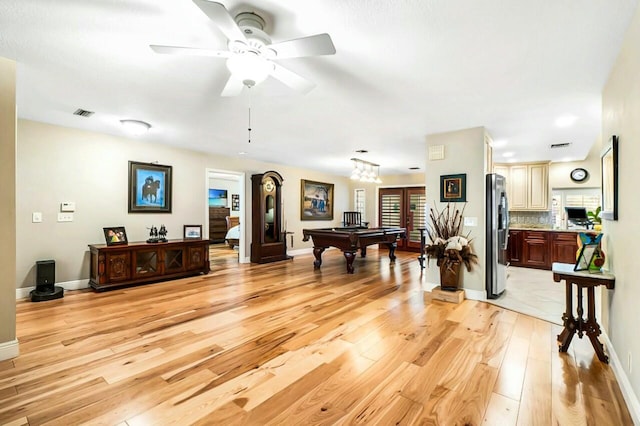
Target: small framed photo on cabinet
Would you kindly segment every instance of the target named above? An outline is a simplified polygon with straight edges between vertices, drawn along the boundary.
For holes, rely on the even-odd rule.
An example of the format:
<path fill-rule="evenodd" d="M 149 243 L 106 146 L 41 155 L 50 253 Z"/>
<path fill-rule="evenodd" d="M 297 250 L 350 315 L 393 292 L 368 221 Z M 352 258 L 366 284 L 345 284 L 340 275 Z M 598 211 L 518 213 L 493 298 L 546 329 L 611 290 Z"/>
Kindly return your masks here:
<path fill-rule="evenodd" d="M 107 246 L 118 245 L 123 245 L 128 243 L 125 228 L 126 227 L 120 226 L 116 227 L 107 227 L 103 228 L 103 230 Z"/>
<path fill-rule="evenodd" d="M 184 225 L 184 229 L 183 238 L 186 239 L 202 239 L 202 225 Z"/>

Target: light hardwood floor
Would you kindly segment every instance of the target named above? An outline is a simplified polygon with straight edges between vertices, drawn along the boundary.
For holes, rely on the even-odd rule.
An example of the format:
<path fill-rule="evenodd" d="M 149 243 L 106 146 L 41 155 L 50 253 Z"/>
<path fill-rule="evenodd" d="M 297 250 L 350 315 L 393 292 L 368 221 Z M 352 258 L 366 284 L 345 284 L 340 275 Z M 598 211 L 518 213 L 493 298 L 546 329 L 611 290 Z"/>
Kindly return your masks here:
<path fill-rule="evenodd" d="M 385 251 L 370 250 L 367 259 L 356 259 L 354 275 L 346 275 L 342 253 L 334 250 L 325 252 L 321 271 L 313 271 L 311 255 L 297 256 L 294 260 L 272 264 L 216 266 L 210 275 L 100 293 L 88 290 L 68 292 L 62 300 L 38 303 L 18 302 L 17 325 L 21 356 L 0 363 L 0 424 L 99 424 L 122 425 L 175 424 L 372 424 L 513 425 L 626 425 L 632 423 L 611 369 L 597 360 L 587 339 L 575 339 L 567 354 L 559 354 L 554 340 L 561 327 L 482 302 L 466 301 L 460 305 L 428 300 L 421 291 L 422 276 L 414 253 L 399 253 L 396 264 L 390 267 Z"/>

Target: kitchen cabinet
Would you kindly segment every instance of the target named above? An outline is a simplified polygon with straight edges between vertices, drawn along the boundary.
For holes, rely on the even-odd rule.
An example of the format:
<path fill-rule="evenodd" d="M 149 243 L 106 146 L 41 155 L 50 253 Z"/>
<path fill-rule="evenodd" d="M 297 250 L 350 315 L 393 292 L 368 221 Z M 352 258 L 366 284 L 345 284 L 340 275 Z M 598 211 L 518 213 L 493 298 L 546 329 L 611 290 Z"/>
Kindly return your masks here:
<path fill-rule="evenodd" d="M 531 230 L 513 229 L 509 231 L 509 238 L 507 252 L 509 264 L 513 266 L 550 270 L 553 262 L 574 264 L 576 260 L 576 253 L 578 249 L 576 232 L 551 231 L 543 230 Z"/>
<path fill-rule="evenodd" d="M 544 231 L 524 231 L 522 252 L 523 256 L 523 266 L 527 267 L 543 269 L 550 269 L 550 254 L 548 246 L 548 232 Z"/>
<path fill-rule="evenodd" d="M 501 174 L 507 178 L 507 193 L 509 201 L 509 211 L 544 211 L 549 210 L 549 167 L 548 163 L 517 163 L 515 164 L 495 164 L 493 169 L 495 173 Z"/>
<path fill-rule="evenodd" d="M 509 257 L 509 264 L 515 266 L 522 266 L 522 262 L 523 260 L 522 255 L 523 239 L 524 231 L 520 230 L 510 230 L 507 248 L 507 254 Z"/>
<path fill-rule="evenodd" d="M 553 232 L 551 236 L 551 262 L 565 263 L 574 264 L 576 261 L 576 255 L 578 248 L 577 237 L 577 233 L 559 232 Z"/>

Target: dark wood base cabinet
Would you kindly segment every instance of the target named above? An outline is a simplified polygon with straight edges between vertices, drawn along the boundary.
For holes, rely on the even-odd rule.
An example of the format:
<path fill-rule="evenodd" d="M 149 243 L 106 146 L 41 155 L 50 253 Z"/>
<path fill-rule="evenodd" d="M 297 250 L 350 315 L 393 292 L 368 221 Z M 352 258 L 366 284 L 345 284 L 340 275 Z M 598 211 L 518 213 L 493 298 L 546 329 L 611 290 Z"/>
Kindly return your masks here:
<path fill-rule="evenodd" d="M 577 242 L 577 233 L 573 232 L 534 230 L 509 230 L 509 236 L 508 247 L 509 263 L 513 266 L 551 270 L 553 262 L 574 264 L 576 262 Z"/>
<path fill-rule="evenodd" d="M 171 240 L 165 243 L 155 243 L 137 242 L 124 245 L 89 245 L 91 258 L 90 263 L 90 279 L 89 283 L 92 288 L 99 291 L 118 287 L 148 283 L 209 273 L 210 269 L 209 258 L 209 240 Z"/>

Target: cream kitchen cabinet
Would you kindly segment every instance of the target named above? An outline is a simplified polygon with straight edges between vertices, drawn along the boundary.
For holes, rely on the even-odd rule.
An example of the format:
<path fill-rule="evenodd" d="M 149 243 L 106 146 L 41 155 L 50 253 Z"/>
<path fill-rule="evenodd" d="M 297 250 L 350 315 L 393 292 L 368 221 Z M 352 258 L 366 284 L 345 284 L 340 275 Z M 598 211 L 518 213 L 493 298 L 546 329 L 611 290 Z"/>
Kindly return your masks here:
<path fill-rule="evenodd" d="M 509 201 L 509 210 L 514 211 L 544 211 L 549 210 L 549 167 L 548 163 L 516 163 L 512 164 L 495 164 L 493 169 L 495 173 L 501 174 L 507 178 L 507 193 Z"/>

